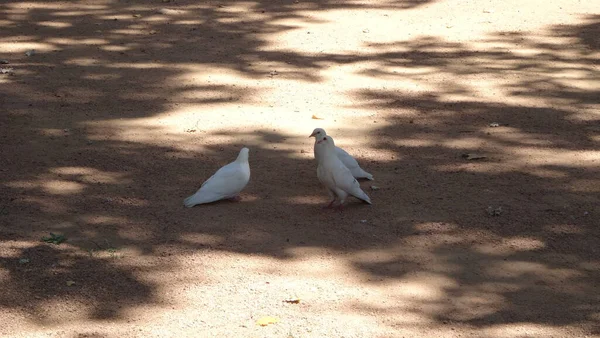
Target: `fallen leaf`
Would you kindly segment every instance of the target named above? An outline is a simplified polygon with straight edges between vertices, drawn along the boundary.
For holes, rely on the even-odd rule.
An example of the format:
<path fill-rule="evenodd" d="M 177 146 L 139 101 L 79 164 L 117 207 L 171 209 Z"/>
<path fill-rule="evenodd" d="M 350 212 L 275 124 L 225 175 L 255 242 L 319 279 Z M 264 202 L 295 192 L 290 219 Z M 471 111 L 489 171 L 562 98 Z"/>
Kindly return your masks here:
<path fill-rule="evenodd" d="M 280 319 L 276 317 L 269 316 L 265 316 L 257 320 L 257 324 L 261 326 L 267 326 L 267 325 L 276 323 L 280 321 Z"/>
<path fill-rule="evenodd" d="M 319 117 L 315 115 L 312 115 L 312 119 L 321 120 L 325 119 L 320 117 Z"/>
<path fill-rule="evenodd" d="M 380 188 L 380 187 L 373 185 L 369 187 L 373 190 L 379 190 Z"/>
<path fill-rule="evenodd" d="M 468 154 L 463 154 L 462 157 L 468 160 L 476 160 L 483 159 L 487 158 L 487 156 L 479 154 L 473 153 L 466 153 Z"/>
<path fill-rule="evenodd" d="M 282 302 L 294 304 L 298 304 L 300 303 L 300 299 L 298 298 L 288 298 L 290 299 L 286 299 Z"/>
<path fill-rule="evenodd" d="M 58 245 L 62 243 L 68 239 L 63 235 L 51 233 L 49 237 L 42 237 L 42 240 L 47 243 L 54 243 L 52 244 Z"/>
<path fill-rule="evenodd" d="M 70 281 L 66 281 L 66 285 L 70 287 L 71 286 L 75 285 L 76 283 L 75 281 L 69 280 Z"/>

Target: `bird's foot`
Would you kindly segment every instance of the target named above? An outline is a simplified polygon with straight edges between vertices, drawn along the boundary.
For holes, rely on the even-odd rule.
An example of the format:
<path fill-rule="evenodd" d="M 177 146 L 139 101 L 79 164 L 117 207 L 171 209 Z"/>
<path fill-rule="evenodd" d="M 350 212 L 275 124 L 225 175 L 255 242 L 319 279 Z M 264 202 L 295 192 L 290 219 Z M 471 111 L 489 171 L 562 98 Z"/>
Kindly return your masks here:
<path fill-rule="evenodd" d="M 331 208 L 333 204 L 335 201 L 336 200 L 332 200 L 328 205 L 322 207 L 323 209 L 327 209 Z"/>

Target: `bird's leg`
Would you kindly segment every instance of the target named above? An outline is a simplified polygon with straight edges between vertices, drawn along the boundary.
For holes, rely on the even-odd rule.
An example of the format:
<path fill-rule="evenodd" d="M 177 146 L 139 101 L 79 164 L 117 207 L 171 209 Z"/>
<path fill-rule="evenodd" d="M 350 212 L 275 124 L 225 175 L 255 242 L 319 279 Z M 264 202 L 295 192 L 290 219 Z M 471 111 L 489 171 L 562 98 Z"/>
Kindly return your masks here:
<path fill-rule="evenodd" d="M 243 199 L 238 195 L 235 196 L 228 199 L 231 201 L 234 202 L 239 202 Z"/>
<path fill-rule="evenodd" d="M 336 200 L 336 196 L 335 195 L 331 190 L 327 189 L 329 195 L 332 200 L 330 202 L 327 206 L 323 207 L 323 209 L 327 209 L 332 207 L 332 206 Z"/>
<path fill-rule="evenodd" d="M 332 207 L 332 206 L 335 201 L 335 199 L 333 199 L 329 204 L 323 207 L 323 209 L 327 209 Z"/>

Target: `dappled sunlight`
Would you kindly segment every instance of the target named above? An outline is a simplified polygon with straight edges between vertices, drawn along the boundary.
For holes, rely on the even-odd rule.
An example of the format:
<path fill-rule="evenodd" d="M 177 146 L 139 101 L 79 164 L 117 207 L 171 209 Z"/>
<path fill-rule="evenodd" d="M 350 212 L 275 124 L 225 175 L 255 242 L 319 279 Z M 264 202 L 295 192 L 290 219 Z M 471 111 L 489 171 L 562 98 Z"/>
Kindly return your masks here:
<path fill-rule="evenodd" d="M 225 324 L 234 336 L 425 336 L 455 337 L 459 334 L 500 338 L 518 336 L 586 336 L 598 322 L 598 259 L 599 145 L 597 16 L 580 14 L 594 11 L 593 1 L 562 9 L 558 4 L 535 0 L 519 7 L 475 1 L 458 5 L 443 0 L 274 2 L 258 0 L 225 3 L 114 1 L 96 3 L 18 2 L 0 5 L 0 57 L 15 73 L 0 74 L 4 115 L 0 115 L 0 224 L 0 279 L 6 292 L 0 296 L 0 316 L 13 316 L 0 335 L 12 330 L 33 335 L 61 327 L 68 335 L 86 326 L 110 336 L 164 336 L 175 324 L 182 336 L 220 336 Z M 343 211 L 322 209 L 329 196 L 318 180 L 310 131 L 321 126 L 376 179 L 359 183 L 373 201 L 372 207 L 351 200 Z M 181 202 L 222 166 L 234 160 L 242 146 L 250 147 L 251 179 L 239 202 L 223 201 L 185 209 Z M 277 314 L 283 322 L 264 328 L 255 325 L 256 317 Z M 59 245 L 40 241 L 51 232 L 65 234 L 67 241 Z M 532 21 L 535 7 L 547 13 Z"/>

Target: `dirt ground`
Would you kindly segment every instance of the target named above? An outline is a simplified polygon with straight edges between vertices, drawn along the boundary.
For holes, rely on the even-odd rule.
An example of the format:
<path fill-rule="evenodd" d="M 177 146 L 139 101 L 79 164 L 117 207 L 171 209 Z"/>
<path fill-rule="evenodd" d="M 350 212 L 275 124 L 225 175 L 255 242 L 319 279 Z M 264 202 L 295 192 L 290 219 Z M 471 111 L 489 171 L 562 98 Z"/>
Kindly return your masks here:
<path fill-rule="evenodd" d="M 600 337 L 600 3 L 596 1 L 555 0 L 459 1 L 440 0 L 336 1 L 194 1 L 190 0 L 8 1 L 0 4 L 0 212 L 0 337 Z M 360 184 L 374 202 L 371 207 L 352 199 L 343 212 L 320 209 L 329 198 L 317 179 L 309 135 L 316 126 L 324 128 L 376 178 Z M 223 202 L 186 209 L 181 202 L 218 168 L 234 159 L 242 146 L 250 147 L 251 180 L 238 202 Z M 61 245 L 41 241 L 51 233 L 67 236 Z M 263 327 L 255 322 L 263 316 L 277 317 L 279 322 Z M 481 159 L 466 159 L 463 154 L 486 156 Z"/>

